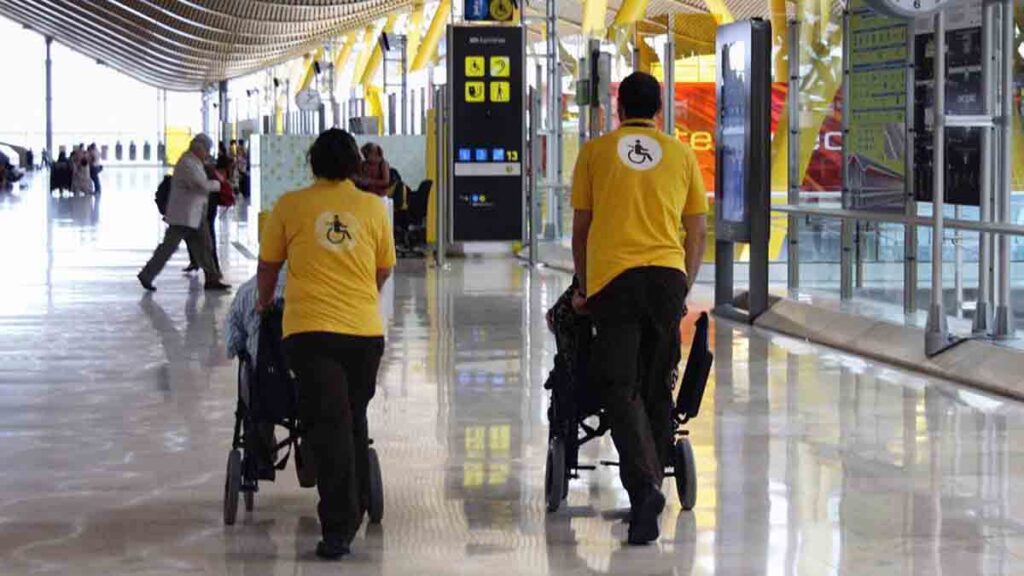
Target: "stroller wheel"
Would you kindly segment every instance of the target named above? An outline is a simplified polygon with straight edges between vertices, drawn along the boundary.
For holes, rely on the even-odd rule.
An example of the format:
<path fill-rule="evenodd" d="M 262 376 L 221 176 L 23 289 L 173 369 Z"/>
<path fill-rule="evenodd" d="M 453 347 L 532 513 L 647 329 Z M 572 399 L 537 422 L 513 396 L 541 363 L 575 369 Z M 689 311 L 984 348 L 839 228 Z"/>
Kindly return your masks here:
<path fill-rule="evenodd" d="M 547 457 L 545 480 L 545 494 L 548 512 L 556 512 L 566 496 L 567 489 L 565 446 L 564 440 L 559 437 L 555 437 L 550 440 Z"/>
<path fill-rule="evenodd" d="M 692 510 L 696 504 L 697 488 L 697 483 L 695 461 L 691 444 L 687 438 L 682 438 L 674 445 L 674 474 L 679 501 L 683 509 L 687 511 Z"/>
<path fill-rule="evenodd" d="M 252 512 L 254 508 L 255 489 L 243 491 L 243 496 L 245 508 L 246 512 Z"/>
<path fill-rule="evenodd" d="M 369 494 L 368 513 L 370 522 L 374 524 L 379 524 L 383 518 L 384 508 L 384 492 L 381 469 L 378 456 L 375 450 L 372 447 L 368 449 L 369 465 L 368 475 L 369 479 Z"/>
<path fill-rule="evenodd" d="M 237 514 L 239 493 L 241 485 L 242 468 L 241 455 L 238 449 L 234 449 L 230 451 L 227 463 L 223 509 L 223 515 L 224 523 L 229 526 L 234 524 Z"/>

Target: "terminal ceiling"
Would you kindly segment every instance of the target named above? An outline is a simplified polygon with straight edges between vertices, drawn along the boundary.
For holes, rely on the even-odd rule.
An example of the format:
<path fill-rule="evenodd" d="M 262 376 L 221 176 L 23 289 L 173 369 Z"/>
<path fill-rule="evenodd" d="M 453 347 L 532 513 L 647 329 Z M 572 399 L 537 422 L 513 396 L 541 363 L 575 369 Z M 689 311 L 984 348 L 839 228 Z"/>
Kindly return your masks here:
<path fill-rule="evenodd" d="M 306 53 L 322 45 L 323 41 L 365 26 L 390 13 L 410 11 L 414 0 L 92 0 L 0 0 L 0 14 L 148 84 L 174 90 L 196 90 L 212 82 L 241 76 Z M 649 0 L 645 17 L 637 24 L 642 32 L 653 33 L 663 32 L 668 12 L 680 15 L 675 26 L 682 50 L 678 53 L 705 52 L 713 46 L 715 23 L 709 13 L 707 0 Z M 577 33 L 583 14 L 580 0 L 560 0 L 559 33 Z M 724 0 L 733 17 L 767 16 L 769 0 Z M 528 1 L 527 14 L 538 15 L 545 9 L 542 0 Z M 624 0 L 608 0 L 608 24 Z"/>

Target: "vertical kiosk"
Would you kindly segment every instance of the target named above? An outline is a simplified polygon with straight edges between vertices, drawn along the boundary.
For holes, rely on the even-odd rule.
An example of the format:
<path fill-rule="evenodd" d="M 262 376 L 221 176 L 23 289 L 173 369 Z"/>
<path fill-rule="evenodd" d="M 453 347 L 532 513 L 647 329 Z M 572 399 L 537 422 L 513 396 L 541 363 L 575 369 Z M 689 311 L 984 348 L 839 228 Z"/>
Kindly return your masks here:
<path fill-rule="evenodd" d="M 448 27 L 448 109 L 451 113 L 448 146 L 452 179 L 448 193 L 450 223 L 449 236 L 453 242 L 519 241 L 524 237 L 525 188 L 524 183 L 525 140 L 524 41 L 523 27 L 504 25 L 453 25 Z"/>
<path fill-rule="evenodd" d="M 717 135 L 715 197 L 715 280 L 715 314 L 743 322 L 751 322 L 768 308 L 768 275 L 770 216 L 770 184 L 771 26 L 766 20 L 754 19 L 721 26 L 717 31 Z M 749 291 L 746 297 L 736 295 L 734 288 L 735 244 L 750 244 Z"/>

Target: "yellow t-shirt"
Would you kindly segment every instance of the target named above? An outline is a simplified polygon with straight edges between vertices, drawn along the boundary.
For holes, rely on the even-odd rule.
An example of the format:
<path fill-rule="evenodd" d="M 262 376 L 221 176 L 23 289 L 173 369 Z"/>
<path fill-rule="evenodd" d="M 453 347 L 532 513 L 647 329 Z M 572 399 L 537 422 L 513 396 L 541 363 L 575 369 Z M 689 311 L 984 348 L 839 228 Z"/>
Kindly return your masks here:
<path fill-rule="evenodd" d="M 288 262 L 283 329 L 284 336 L 306 332 L 328 332 L 359 336 L 383 336 L 384 329 L 378 306 L 377 270 L 394 266 L 396 259 L 392 229 L 384 199 L 359 190 L 348 180 L 342 182 L 318 180 L 310 187 L 285 194 L 275 204 L 262 232 L 259 259 L 269 262 Z"/>
<path fill-rule="evenodd" d="M 707 201 L 699 165 L 691 147 L 657 129 L 653 121 L 627 121 L 617 130 L 586 143 L 579 154 L 573 175 L 572 202 L 573 209 L 592 212 L 592 222 L 587 243 L 587 295 L 595 295 L 618 275 L 630 269 L 649 266 L 669 267 L 685 271 L 685 256 L 680 233 L 682 215 L 698 215 L 707 213 Z"/>

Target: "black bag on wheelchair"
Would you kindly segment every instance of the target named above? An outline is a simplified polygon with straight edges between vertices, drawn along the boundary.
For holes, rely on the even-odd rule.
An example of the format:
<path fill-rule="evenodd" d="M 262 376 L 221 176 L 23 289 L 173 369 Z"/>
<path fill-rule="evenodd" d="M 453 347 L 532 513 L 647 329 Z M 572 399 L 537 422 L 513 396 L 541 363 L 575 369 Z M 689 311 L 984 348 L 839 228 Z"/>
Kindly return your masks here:
<path fill-rule="evenodd" d="M 702 312 L 696 323 L 696 328 L 684 371 L 676 401 L 675 413 L 685 421 L 698 415 L 704 392 L 713 362 L 713 355 L 709 348 L 709 318 L 707 312 Z"/>
<path fill-rule="evenodd" d="M 266 310 L 261 318 L 255 374 L 255 384 L 251 393 L 251 407 L 256 421 L 278 424 L 295 418 L 297 394 L 295 381 L 288 368 L 283 348 L 283 306 L 279 302 Z"/>

